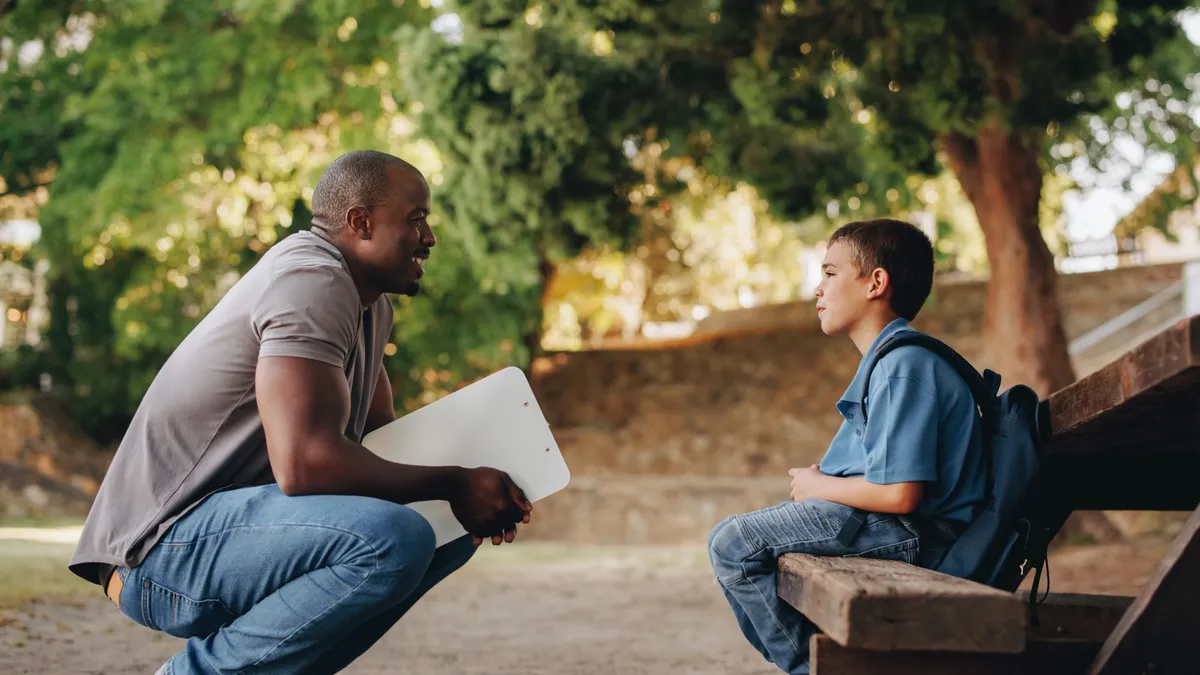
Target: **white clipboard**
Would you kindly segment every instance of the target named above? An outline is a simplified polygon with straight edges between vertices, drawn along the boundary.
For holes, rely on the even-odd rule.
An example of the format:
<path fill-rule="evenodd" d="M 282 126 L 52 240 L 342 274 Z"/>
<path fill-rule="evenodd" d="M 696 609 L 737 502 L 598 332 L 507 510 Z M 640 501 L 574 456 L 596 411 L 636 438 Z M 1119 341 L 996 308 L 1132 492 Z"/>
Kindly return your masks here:
<path fill-rule="evenodd" d="M 509 367 L 490 375 L 365 435 L 362 444 L 377 455 L 394 462 L 426 466 L 454 465 L 470 468 L 486 466 L 507 472 L 532 504 L 566 487 L 570 478 L 569 470 L 525 375 L 519 368 Z M 408 505 L 428 520 L 435 532 L 438 547 L 467 534 L 446 501 L 426 501 Z"/>

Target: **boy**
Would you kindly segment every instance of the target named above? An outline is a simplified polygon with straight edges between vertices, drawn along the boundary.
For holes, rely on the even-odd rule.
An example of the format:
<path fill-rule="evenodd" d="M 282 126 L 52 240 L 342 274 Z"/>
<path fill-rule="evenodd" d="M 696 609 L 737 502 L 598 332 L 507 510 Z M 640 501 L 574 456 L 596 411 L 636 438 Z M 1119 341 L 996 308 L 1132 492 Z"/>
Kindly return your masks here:
<path fill-rule="evenodd" d="M 933 249 L 925 234 L 908 223 L 885 219 L 847 224 L 832 235 L 822 267 L 822 280 L 816 290 L 818 316 L 824 334 L 849 336 L 863 356 L 853 382 L 836 406 L 845 419 L 820 464 L 791 470 L 791 501 L 767 509 L 729 517 L 715 527 L 709 539 L 709 555 L 718 580 L 747 639 L 765 658 L 790 674 L 808 674 L 809 640 L 817 627 L 776 596 L 776 561 L 782 554 L 798 552 L 831 556 L 860 555 L 934 567 L 984 499 L 985 470 L 981 449 L 979 416 L 968 387 L 948 363 L 924 348 L 909 345 L 892 351 L 879 361 L 869 381 L 867 425 L 864 432 L 855 422 L 863 413 L 858 395 L 869 354 L 892 336 L 907 330 L 932 289 Z M 855 507 L 870 513 L 850 544 L 839 543 L 839 531 Z"/>

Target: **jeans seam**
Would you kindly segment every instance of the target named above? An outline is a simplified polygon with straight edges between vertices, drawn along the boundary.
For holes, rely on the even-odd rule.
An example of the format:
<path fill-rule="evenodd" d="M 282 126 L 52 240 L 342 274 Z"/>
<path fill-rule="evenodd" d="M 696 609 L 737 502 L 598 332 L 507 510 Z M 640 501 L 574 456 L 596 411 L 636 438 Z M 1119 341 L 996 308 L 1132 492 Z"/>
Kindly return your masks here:
<path fill-rule="evenodd" d="M 204 540 L 224 535 L 235 530 L 246 530 L 261 529 L 268 530 L 282 528 L 295 528 L 299 527 L 331 530 L 354 537 L 370 546 L 370 540 L 359 533 L 335 526 L 310 523 L 277 523 L 268 525 L 232 525 L 215 532 L 208 533 L 186 541 L 161 541 L 157 544 L 156 548 L 183 548 L 197 544 Z"/>
<path fill-rule="evenodd" d="M 726 584 L 718 575 L 718 580 L 722 585 L 738 585 L 749 580 L 744 570 L 744 562 L 736 562 L 728 560 L 718 552 L 714 550 L 713 553 L 719 557 L 725 562 L 737 565 L 741 570 L 739 577 L 729 584 Z M 750 542 L 738 519 L 734 518 L 731 522 L 738 530 L 739 535 L 743 541 Z M 747 558 L 759 555 L 770 547 L 766 546 L 757 546 L 757 542 L 755 542 L 756 548 L 747 554 Z M 811 543 L 813 544 L 825 542 L 836 539 L 836 536 L 827 537 L 805 540 L 805 543 Z"/>
<path fill-rule="evenodd" d="M 744 570 L 744 562 L 739 562 L 738 566 L 741 570 L 740 579 L 736 580 L 735 584 L 740 585 L 745 582 L 752 587 L 760 597 L 777 628 L 785 635 L 793 648 L 799 653 L 800 648 L 790 633 L 780 620 L 775 612 L 770 609 L 771 599 L 766 598 L 761 589 L 750 581 Z M 731 520 L 743 541 L 749 542 L 738 518 Z M 767 547 L 763 546 L 758 548 L 752 555 L 760 555 Z M 830 537 L 819 541 L 826 541 L 837 537 Z"/>
<path fill-rule="evenodd" d="M 379 552 L 369 541 L 364 539 L 364 543 L 371 551 L 373 558 L 373 568 L 356 586 L 348 591 L 336 601 L 332 603 L 321 612 L 310 618 L 281 640 L 252 664 L 251 668 L 258 665 L 305 628 L 338 605 L 364 585 L 379 569 Z M 357 537 L 360 535 L 336 528 L 325 526 L 314 526 L 343 532 Z"/>
<path fill-rule="evenodd" d="M 742 539 L 748 543 L 752 543 L 750 539 L 743 528 L 740 519 L 736 518 L 732 521 L 735 524 Z M 836 539 L 838 535 L 836 535 L 803 540 L 806 543 L 817 543 L 824 542 Z M 756 547 L 750 555 L 756 555 L 760 554 L 765 550 L 770 547 L 766 545 L 761 545 L 756 541 L 753 542 Z M 799 543 L 798 541 L 793 543 Z"/>
<path fill-rule="evenodd" d="M 841 526 L 833 521 L 829 516 L 824 513 L 822 509 L 814 508 L 813 513 L 828 527 L 830 531 L 839 531 Z"/>
<path fill-rule="evenodd" d="M 761 589 L 757 585 L 751 584 L 760 597 L 780 632 L 786 636 L 791 646 L 798 652 L 802 651 L 791 634 L 780 620 L 776 612 L 771 609 L 772 600 L 767 598 Z"/>
<path fill-rule="evenodd" d="M 167 594 L 176 596 L 193 604 L 199 606 L 205 603 L 215 603 L 223 610 L 235 619 L 238 615 L 232 611 L 220 598 L 212 598 L 204 600 L 198 600 L 188 595 L 172 589 L 164 585 L 147 578 L 145 581 L 146 590 L 151 590 L 155 587 Z"/>
<path fill-rule="evenodd" d="M 150 613 L 149 609 L 150 595 L 148 587 L 149 580 L 144 578 L 141 580 L 140 605 L 141 603 L 142 618 L 144 625 L 152 630 L 158 631 L 159 630 L 150 619 Z"/>

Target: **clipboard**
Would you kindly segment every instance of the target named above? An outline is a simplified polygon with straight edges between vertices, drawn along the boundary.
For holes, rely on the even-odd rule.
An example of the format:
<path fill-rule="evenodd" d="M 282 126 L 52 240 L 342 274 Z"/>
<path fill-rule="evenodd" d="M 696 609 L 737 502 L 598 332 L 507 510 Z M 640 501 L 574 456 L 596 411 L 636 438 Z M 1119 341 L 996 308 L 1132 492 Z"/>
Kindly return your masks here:
<path fill-rule="evenodd" d="M 394 462 L 426 466 L 456 465 L 471 468 L 486 466 L 507 472 L 532 504 L 566 487 L 570 478 L 569 470 L 524 372 L 513 366 L 492 374 L 367 434 L 361 444 L 383 458 Z M 427 501 L 408 504 L 432 525 L 439 547 L 466 534 L 446 501 Z"/>

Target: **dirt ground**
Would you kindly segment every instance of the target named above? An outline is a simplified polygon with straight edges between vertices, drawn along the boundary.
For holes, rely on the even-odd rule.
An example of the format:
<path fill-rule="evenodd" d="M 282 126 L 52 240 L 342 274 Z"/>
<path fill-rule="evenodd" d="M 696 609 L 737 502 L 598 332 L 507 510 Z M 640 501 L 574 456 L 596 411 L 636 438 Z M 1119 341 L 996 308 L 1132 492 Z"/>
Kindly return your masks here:
<path fill-rule="evenodd" d="M 777 672 L 744 643 L 699 550 L 607 549 L 585 551 L 538 548 L 533 556 L 515 547 L 516 554 L 484 551 L 469 566 L 437 588 L 369 652 L 345 672 L 363 675 L 402 674 L 617 674 L 766 675 Z M 27 604 L 23 609 L 0 612 L 0 673 L 74 675 L 120 673 L 151 673 L 182 644 L 129 622 L 95 592 L 79 599 L 64 598 Z M 1134 594 L 1150 575 L 1168 544 L 1162 540 L 1064 549 L 1052 558 L 1053 591 Z"/>

